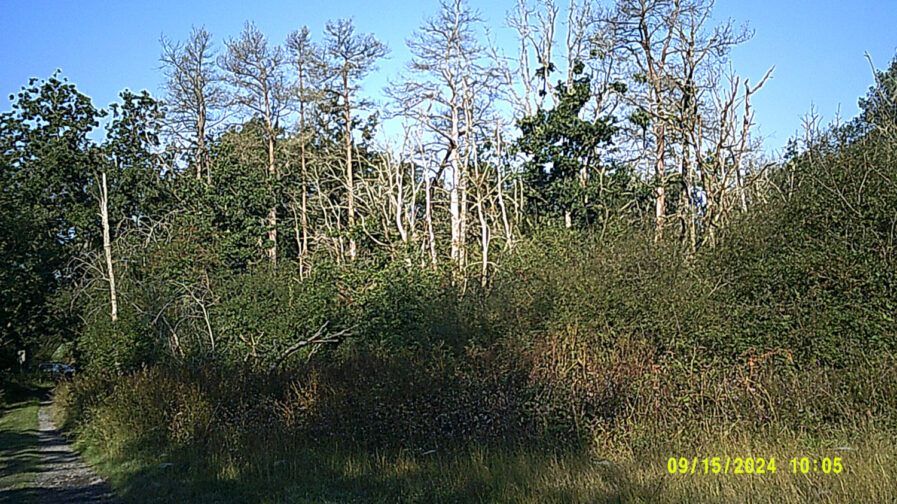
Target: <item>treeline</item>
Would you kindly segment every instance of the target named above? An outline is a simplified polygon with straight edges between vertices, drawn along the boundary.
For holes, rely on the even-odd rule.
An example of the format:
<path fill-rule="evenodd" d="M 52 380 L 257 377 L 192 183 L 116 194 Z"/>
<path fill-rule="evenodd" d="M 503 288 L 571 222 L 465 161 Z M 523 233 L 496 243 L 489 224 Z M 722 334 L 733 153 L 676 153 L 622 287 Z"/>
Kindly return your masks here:
<path fill-rule="evenodd" d="M 78 339 L 77 347 L 62 347 L 99 367 L 121 369 L 165 357 L 212 356 L 276 366 L 296 351 L 354 334 L 369 341 L 413 343 L 422 325 L 442 316 L 449 328 L 468 321 L 445 300 L 488 289 L 521 243 L 538 240 L 544 227 L 566 228 L 605 239 L 647 233 L 656 244 L 671 243 L 688 266 L 701 251 L 715 247 L 735 217 L 765 206 L 782 186 L 775 178 L 791 168 L 763 163 L 753 137 L 750 99 L 769 74 L 752 84 L 726 69 L 728 51 L 751 35 L 733 24 L 710 25 L 711 2 L 704 0 L 619 1 L 610 6 L 572 2 L 563 13 L 552 1 L 520 2 L 509 11 L 507 25 L 518 36 L 514 54 L 507 54 L 489 39 L 478 13 L 459 0 L 445 3 L 407 39 L 413 59 L 389 84 L 385 108 L 376 110 L 359 87 L 389 51 L 374 35 L 357 33 L 350 19 L 328 22 L 317 41 L 306 27 L 295 31 L 281 44 L 272 42 L 252 23 L 220 45 L 201 27 L 183 41 L 161 40 L 167 92 L 163 100 L 125 90 L 109 110 L 99 110 L 59 74 L 24 86 L 0 121 L 3 213 L 2 344 L 4 363 L 22 346 L 47 349 Z M 391 144 L 378 141 L 385 117 L 402 122 L 402 133 Z M 104 140 L 97 144 L 89 135 L 107 115 Z M 881 108 L 875 98 L 879 88 L 863 102 L 868 110 Z M 872 121 L 859 119 L 856 128 L 867 131 Z M 795 149 L 790 162 L 810 154 Z"/>
<path fill-rule="evenodd" d="M 387 502 L 593 502 L 607 500 L 634 502 L 754 501 L 803 502 L 812 494 L 837 502 L 888 500 L 897 486 L 893 463 L 897 414 L 895 220 L 897 214 L 896 121 L 865 122 L 885 109 L 873 107 L 854 123 L 821 131 L 771 172 L 768 202 L 735 217 L 713 246 L 692 252 L 677 239 L 655 240 L 652 226 L 603 232 L 557 227 L 531 231 L 516 243 L 484 290 L 474 281 L 464 292 L 446 276 L 401 260 L 357 260 L 339 267 L 316 265 L 308 277 L 262 269 L 211 280 L 217 299 L 207 299 L 210 333 L 181 323 L 179 335 L 199 335 L 198 346 L 182 358 L 164 358 L 132 372 L 92 372 L 56 388 L 56 399 L 71 434 L 109 470 L 126 499 L 183 502 L 202 498 L 227 502 L 351 500 Z M 670 478 L 669 454 L 759 453 L 776 458 L 777 470 L 756 478 Z M 841 458 L 845 470 L 836 477 L 795 478 L 785 454 L 792 453 Z M 218 352 L 200 357 L 211 345 L 213 331 Z M 313 337 L 321 320 L 333 324 Z M 287 352 L 301 342 L 310 343 L 291 356 Z M 343 339 L 338 347 L 312 344 Z M 351 326 L 352 338 L 337 333 Z"/>

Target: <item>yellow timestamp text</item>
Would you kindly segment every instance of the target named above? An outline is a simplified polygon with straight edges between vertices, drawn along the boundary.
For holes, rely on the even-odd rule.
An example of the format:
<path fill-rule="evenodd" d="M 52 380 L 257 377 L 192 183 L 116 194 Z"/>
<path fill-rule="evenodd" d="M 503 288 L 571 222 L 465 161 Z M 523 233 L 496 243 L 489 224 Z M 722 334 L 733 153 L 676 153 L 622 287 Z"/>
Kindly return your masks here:
<path fill-rule="evenodd" d="M 754 475 L 775 474 L 777 469 L 775 457 L 727 457 L 695 457 L 691 458 L 679 457 L 670 457 L 667 461 L 667 469 L 670 474 L 750 474 Z M 833 474 L 840 474 L 843 470 L 842 457 L 822 458 L 795 457 L 790 459 L 789 467 L 794 474 L 808 474 L 812 473 Z"/>

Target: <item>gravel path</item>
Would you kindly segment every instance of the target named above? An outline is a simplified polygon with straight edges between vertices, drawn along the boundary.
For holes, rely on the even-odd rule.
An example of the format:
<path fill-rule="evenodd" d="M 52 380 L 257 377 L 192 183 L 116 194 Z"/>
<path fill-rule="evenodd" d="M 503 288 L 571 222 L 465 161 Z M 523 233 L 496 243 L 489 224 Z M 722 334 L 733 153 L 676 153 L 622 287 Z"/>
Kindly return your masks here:
<path fill-rule="evenodd" d="M 108 485 L 94 473 L 91 469 L 71 447 L 53 423 L 50 414 L 50 401 L 42 401 L 38 414 L 39 420 L 38 443 L 42 461 L 32 491 L 36 502 L 42 503 L 109 504 L 118 504 L 119 500 L 114 495 Z"/>

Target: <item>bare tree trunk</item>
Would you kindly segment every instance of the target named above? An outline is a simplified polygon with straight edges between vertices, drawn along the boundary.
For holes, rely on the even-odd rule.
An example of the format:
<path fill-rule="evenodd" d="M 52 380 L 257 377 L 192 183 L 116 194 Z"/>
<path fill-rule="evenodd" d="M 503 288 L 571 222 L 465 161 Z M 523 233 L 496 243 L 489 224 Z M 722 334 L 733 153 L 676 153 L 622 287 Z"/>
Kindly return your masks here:
<path fill-rule="evenodd" d="M 657 145 L 656 149 L 655 172 L 655 196 L 656 200 L 655 211 L 655 242 L 660 241 L 663 237 L 663 230 L 665 222 L 665 210 L 666 206 L 665 195 L 665 172 L 664 167 L 665 133 L 663 123 L 657 127 L 656 139 Z"/>
<path fill-rule="evenodd" d="M 502 221 L 504 228 L 506 241 L 505 246 L 506 248 L 511 246 L 512 240 L 512 232 L 507 213 L 507 211 L 503 196 L 503 176 L 501 166 L 501 160 L 500 160 L 496 167 L 497 181 L 497 196 L 501 214 Z"/>
<path fill-rule="evenodd" d="M 307 181 L 308 175 L 306 161 L 306 151 L 303 139 L 300 149 L 300 158 L 302 175 L 303 179 L 301 185 L 301 219 L 302 237 L 300 249 L 300 277 L 308 272 L 310 268 L 308 264 L 308 218 L 307 195 Z"/>
<path fill-rule="evenodd" d="M 277 213 L 276 206 L 272 206 L 268 215 L 268 238 L 271 243 L 271 245 L 267 252 L 267 254 L 273 266 L 276 266 L 277 260 Z M 275 146 L 273 128 L 269 127 L 268 142 L 267 141 L 269 164 L 269 175 L 272 179 L 276 178 L 275 151 Z"/>
<path fill-rule="evenodd" d="M 118 318 L 118 313 L 115 278 L 113 269 L 112 252 L 108 214 L 108 193 L 106 172 L 102 173 L 102 183 L 100 203 L 101 220 L 103 231 L 103 243 L 110 291 L 111 321 L 116 322 Z"/>
<path fill-rule="evenodd" d="M 432 194 L 433 186 L 430 177 L 425 174 L 424 176 L 426 181 L 426 199 L 425 203 L 426 205 L 425 214 L 430 255 L 432 266 L 435 272 L 437 266 L 437 259 L 435 239 L 435 235 L 433 227 L 432 212 Z"/>
<path fill-rule="evenodd" d="M 204 111 L 196 117 L 197 133 L 197 156 L 196 179 L 201 181 L 204 169 L 206 169 L 207 179 L 207 183 L 211 183 L 210 176 L 210 171 L 208 171 L 206 166 L 205 139 L 205 113 Z"/>
<path fill-rule="evenodd" d="M 488 259 L 490 239 L 489 231 L 482 203 L 482 195 L 478 195 L 476 206 L 480 225 L 481 243 L 481 254 L 482 258 L 481 265 L 481 285 L 485 288 L 488 278 Z"/>
<path fill-rule="evenodd" d="M 696 251 L 695 222 L 694 203 L 691 196 L 693 184 L 692 178 L 693 168 L 691 164 L 691 148 L 686 134 L 683 134 L 683 140 L 681 167 L 681 190 L 679 200 L 679 218 L 682 224 L 681 234 L 681 242 L 687 244 L 689 253 L 692 254 Z"/>
<path fill-rule="evenodd" d="M 459 157 L 459 149 L 460 139 L 458 109 L 453 105 L 451 114 L 451 144 L 449 147 L 451 150 L 450 156 L 451 170 L 450 205 L 451 227 L 451 259 L 459 272 L 462 266 L 461 247 L 462 223 L 460 195 L 460 188 L 462 175 Z"/>
<path fill-rule="evenodd" d="M 465 270 L 467 263 L 467 249 L 466 245 L 468 228 L 468 198 L 467 177 L 465 170 L 467 163 L 463 163 L 459 181 L 460 210 L 459 221 L 460 219 L 459 251 L 459 266 L 461 273 Z"/>
<path fill-rule="evenodd" d="M 408 242 L 408 234 L 405 228 L 403 220 L 404 210 L 404 191 L 403 182 L 404 182 L 401 169 L 401 162 L 395 168 L 395 174 L 397 186 L 395 212 L 394 217 L 396 226 L 403 244 Z M 391 165 L 389 168 L 391 173 L 392 170 Z"/>
<path fill-rule="evenodd" d="M 302 175 L 301 190 L 301 225 L 302 237 L 299 249 L 300 278 L 306 274 L 309 268 L 307 263 L 308 259 L 308 219 L 307 194 L 308 174 L 306 160 L 306 150 L 304 100 L 300 100 L 300 163 Z M 300 89 L 303 85 L 301 71 L 300 73 Z"/>
<path fill-rule="evenodd" d="M 357 254 L 355 238 L 350 235 L 354 232 L 355 224 L 354 180 L 353 174 L 352 157 L 351 114 L 351 110 L 349 100 L 348 75 L 345 71 L 343 74 L 343 94 L 345 111 L 346 131 L 345 141 L 346 145 L 346 176 L 348 212 L 349 242 L 349 259 L 354 260 Z"/>

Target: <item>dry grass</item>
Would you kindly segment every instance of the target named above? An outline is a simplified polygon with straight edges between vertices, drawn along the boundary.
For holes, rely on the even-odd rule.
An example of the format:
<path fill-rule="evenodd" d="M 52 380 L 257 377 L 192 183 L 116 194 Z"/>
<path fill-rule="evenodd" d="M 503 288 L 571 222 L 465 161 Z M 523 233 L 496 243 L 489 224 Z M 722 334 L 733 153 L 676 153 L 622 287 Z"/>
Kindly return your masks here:
<path fill-rule="evenodd" d="M 160 458 L 126 458 L 94 457 L 129 502 L 334 502 L 542 503 L 651 502 L 668 503 L 719 502 L 723 503 L 892 502 L 897 492 L 897 471 L 894 466 L 897 449 L 892 439 L 879 433 L 864 433 L 845 451 L 838 439 L 818 440 L 789 438 L 758 439 L 741 436 L 717 440 L 689 447 L 688 438 L 681 439 L 681 450 L 674 454 L 658 453 L 637 458 L 619 457 L 612 453 L 560 453 L 479 447 L 452 452 L 366 451 L 336 448 L 294 449 L 287 458 L 275 458 L 267 454 L 282 453 L 281 447 L 270 446 L 271 451 L 253 453 L 251 464 L 169 458 L 171 466 L 160 466 Z M 670 474 L 667 469 L 667 456 L 750 456 L 776 459 L 776 473 L 759 475 L 711 474 Z M 836 457 L 841 457 L 844 469 L 841 474 L 793 474 L 790 457 Z"/>

